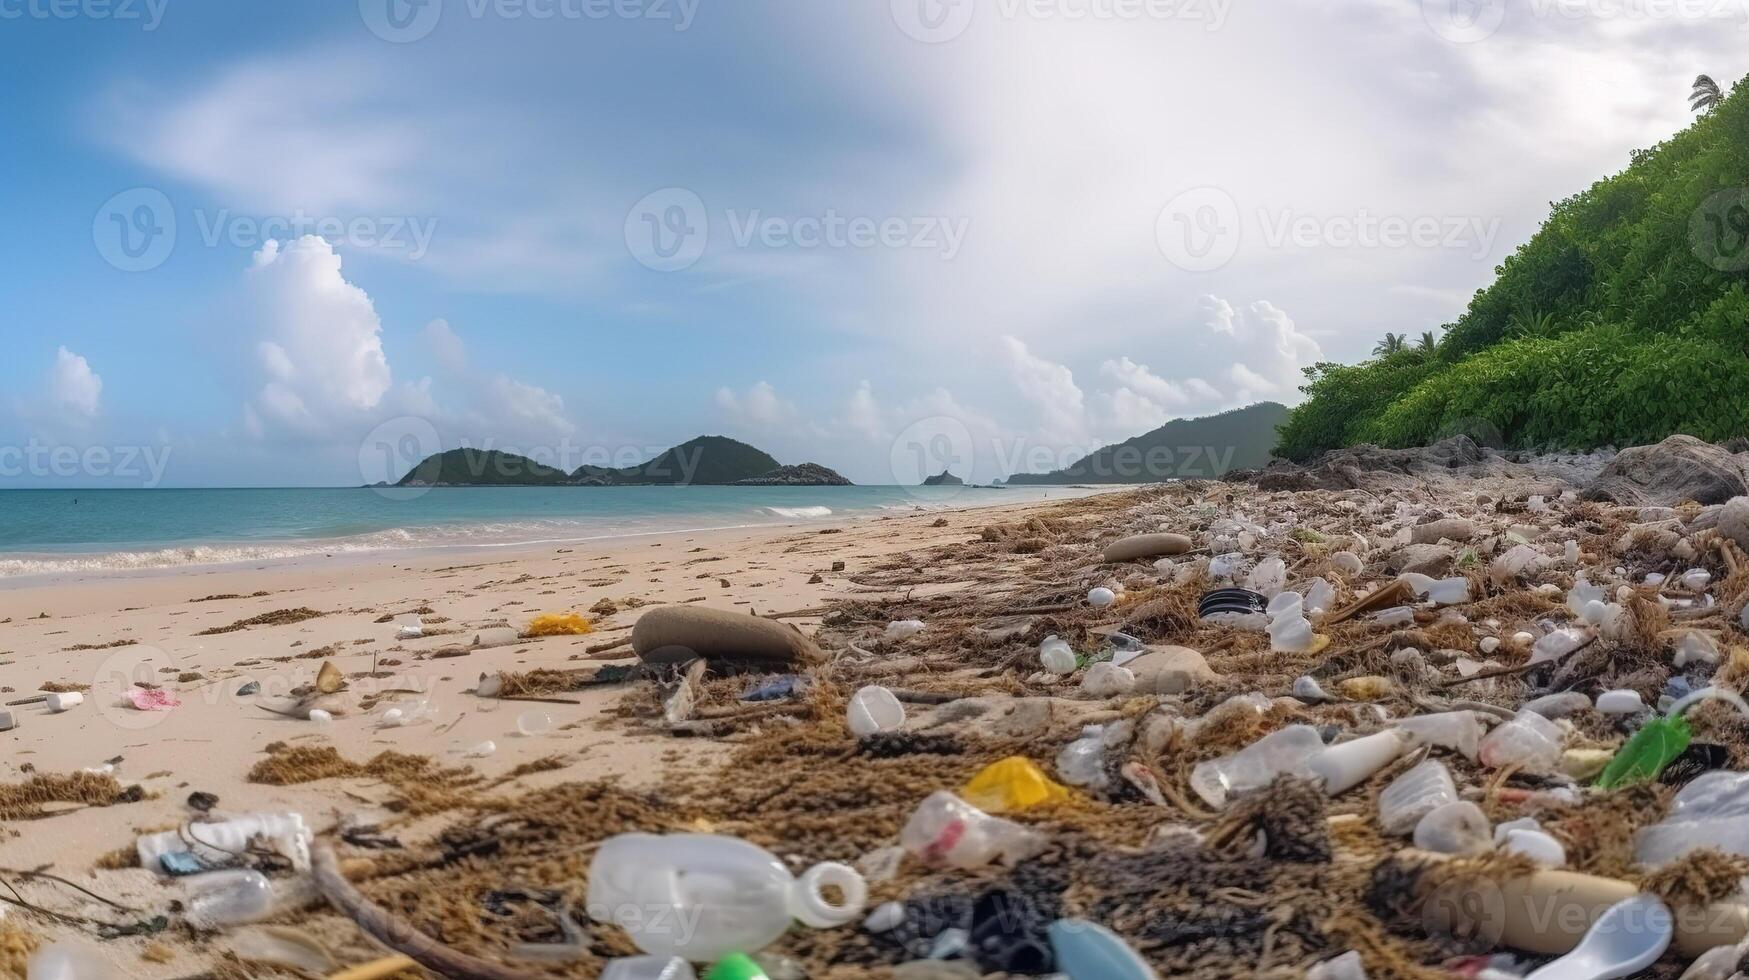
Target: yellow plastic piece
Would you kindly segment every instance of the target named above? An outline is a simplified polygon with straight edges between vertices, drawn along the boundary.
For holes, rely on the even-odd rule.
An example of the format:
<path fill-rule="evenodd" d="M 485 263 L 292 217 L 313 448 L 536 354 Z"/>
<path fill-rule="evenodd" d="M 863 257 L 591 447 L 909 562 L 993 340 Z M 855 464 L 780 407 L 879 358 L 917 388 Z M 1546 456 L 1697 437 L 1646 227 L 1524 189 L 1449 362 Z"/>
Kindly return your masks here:
<path fill-rule="evenodd" d="M 1061 802 L 1070 798 L 1071 793 L 1068 788 L 1050 779 L 1029 759 L 1015 755 L 992 764 L 971 779 L 959 794 L 965 801 L 986 812 L 997 813 L 1025 810 L 1043 804 Z"/>
<path fill-rule="evenodd" d="M 531 621 L 524 634 L 529 637 L 535 637 L 565 635 L 583 635 L 593 632 L 593 626 L 588 619 L 576 613 L 547 613 L 536 617 Z"/>

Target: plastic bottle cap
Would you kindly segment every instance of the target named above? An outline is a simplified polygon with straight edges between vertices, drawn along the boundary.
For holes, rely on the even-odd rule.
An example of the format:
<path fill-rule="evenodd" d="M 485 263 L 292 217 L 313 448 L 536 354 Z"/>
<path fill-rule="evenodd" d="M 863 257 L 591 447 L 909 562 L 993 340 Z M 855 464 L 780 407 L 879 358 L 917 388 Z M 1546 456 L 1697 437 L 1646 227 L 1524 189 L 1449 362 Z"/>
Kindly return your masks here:
<path fill-rule="evenodd" d="M 755 961 L 743 954 L 736 953 L 726 956 L 714 965 L 706 974 L 704 980 L 769 980 L 768 975 Z"/>
<path fill-rule="evenodd" d="M 864 878 L 855 868 L 839 863 L 828 862 L 815 865 L 801 876 L 794 891 L 793 914 L 796 919 L 813 928 L 831 928 L 845 924 L 861 914 L 866 903 L 868 891 Z M 823 891 L 827 887 L 836 887 L 841 894 L 842 902 L 835 904 L 828 900 Z"/>

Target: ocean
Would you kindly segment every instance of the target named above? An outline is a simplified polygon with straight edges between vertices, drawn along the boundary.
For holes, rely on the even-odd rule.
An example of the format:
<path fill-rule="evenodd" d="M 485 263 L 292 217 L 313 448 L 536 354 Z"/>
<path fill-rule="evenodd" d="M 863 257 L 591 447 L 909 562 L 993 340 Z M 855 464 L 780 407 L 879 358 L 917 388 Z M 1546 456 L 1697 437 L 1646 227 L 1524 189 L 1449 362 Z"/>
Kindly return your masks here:
<path fill-rule="evenodd" d="M 477 549 L 570 543 L 640 534 L 833 521 L 867 515 L 1068 498 L 1096 491 L 1064 487 L 987 488 L 867 486 L 841 487 L 694 487 L 656 487 L 11 490 L 0 491 L 0 580 L 347 555 L 428 549 Z"/>

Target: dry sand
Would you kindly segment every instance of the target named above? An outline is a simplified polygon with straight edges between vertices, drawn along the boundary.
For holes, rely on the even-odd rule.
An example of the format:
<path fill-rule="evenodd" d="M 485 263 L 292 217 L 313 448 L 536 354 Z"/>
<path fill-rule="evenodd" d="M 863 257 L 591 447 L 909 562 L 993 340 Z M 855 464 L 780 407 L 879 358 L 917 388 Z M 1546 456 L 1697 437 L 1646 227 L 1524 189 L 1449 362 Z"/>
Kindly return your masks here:
<path fill-rule="evenodd" d="M 374 778 L 333 779 L 282 787 L 253 784 L 245 776 L 270 743 L 335 747 L 346 759 L 363 760 L 385 750 L 428 755 L 444 766 L 468 765 L 491 778 L 556 753 L 562 767 L 518 779 L 518 788 L 620 776 L 630 788 L 662 782 L 672 765 L 710 763 L 727 751 L 720 743 L 629 733 L 607 715 L 629 688 L 614 686 L 563 695 L 579 704 L 511 704 L 470 694 L 481 673 L 633 663 L 629 648 L 591 657 L 585 649 L 627 635 L 643 604 L 698 602 L 725 609 L 771 613 L 814 607 L 828 598 L 886 594 L 856 585 L 857 573 L 895 552 L 962 540 L 992 520 L 1011 520 L 1055 503 L 1000 506 L 816 525 L 653 535 L 565 547 L 303 562 L 277 566 L 208 568 L 0 588 L 0 699 L 11 701 L 40 694 L 44 685 L 88 689 L 85 704 L 57 715 L 38 704 L 13 708 L 21 727 L 0 735 L 0 783 L 19 783 L 31 775 L 73 773 L 111 763 L 122 786 L 141 785 L 150 799 L 109 808 L 51 804 L 46 819 L 0 823 L 0 869 L 50 869 L 113 897 L 132 895 L 142 907 L 163 906 L 170 896 L 149 871 L 90 871 L 102 856 L 129 847 L 141 831 L 172 828 L 188 818 L 185 800 L 195 790 L 218 795 L 220 811 L 292 810 L 325 830 L 339 811 L 359 811 L 390 798 L 390 789 Z M 323 659 L 332 659 L 358 695 L 403 688 L 426 693 L 386 695 L 383 705 L 429 701 L 441 711 L 436 722 L 384 729 L 373 715 L 353 714 L 325 726 L 268 712 L 293 686 L 311 681 Z M 586 611 L 605 598 L 619 605 L 618 613 L 596 617 L 592 635 L 549 637 L 446 659 L 431 656 L 496 622 L 520 627 L 541 611 Z M 101 944 L 127 977 L 187 977 L 213 965 L 211 956 L 163 936 L 168 945 L 130 938 Z M 182 700 L 176 710 L 149 714 L 119 705 L 118 695 L 131 681 L 150 678 Z M 422 608 L 431 636 L 401 642 L 383 616 Z M 248 619 L 301 608 L 321 612 L 315 618 L 202 635 Z M 518 735 L 518 717 L 525 709 L 549 714 L 556 729 L 540 738 Z M 64 889 L 32 886 L 26 895 L 46 905 L 65 905 Z M 464 759 L 465 749 L 489 739 L 498 747 L 488 759 Z M 50 938 L 72 931 L 32 920 L 31 930 Z M 262 684 L 261 697 L 236 694 L 249 680 Z"/>

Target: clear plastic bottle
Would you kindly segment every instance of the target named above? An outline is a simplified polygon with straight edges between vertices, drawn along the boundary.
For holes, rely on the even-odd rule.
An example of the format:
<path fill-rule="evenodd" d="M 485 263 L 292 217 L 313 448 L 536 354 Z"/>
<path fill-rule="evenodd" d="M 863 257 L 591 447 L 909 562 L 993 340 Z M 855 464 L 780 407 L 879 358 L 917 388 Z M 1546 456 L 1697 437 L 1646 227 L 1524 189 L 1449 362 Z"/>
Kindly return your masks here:
<path fill-rule="evenodd" d="M 948 791 L 938 791 L 926 798 L 901 831 L 900 843 L 909 853 L 932 865 L 975 869 L 998 859 L 1009 866 L 1036 854 L 1046 842 L 1042 835 L 1014 822 L 987 814 Z"/>
<path fill-rule="evenodd" d="M 696 980 L 696 973 L 687 961 L 678 957 L 642 956 L 616 959 L 608 962 L 600 980 Z"/>
<path fill-rule="evenodd" d="M 111 980 L 117 976 L 103 957 L 88 947 L 73 943 L 58 943 L 40 950 L 30 958 L 27 967 L 27 980 Z"/>
<path fill-rule="evenodd" d="M 186 904 L 188 921 L 197 928 L 210 929 L 259 921 L 273 914 L 275 903 L 274 886 L 265 876 L 255 870 L 227 870 L 208 873 L 186 878 L 191 894 Z"/>
<path fill-rule="evenodd" d="M 1065 783 L 1094 790 L 1104 790 L 1110 786 L 1110 778 L 1107 771 L 1103 741 L 1104 726 L 1092 725 L 1083 728 L 1081 737 L 1065 746 L 1058 754 L 1056 764 L 1059 776 Z"/>
<path fill-rule="evenodd" d="M 1306 725 L 1291 725 L 1266 736 L 1237 753 L 1198 764 L 1192 771 L 1190 786 L 1204 801 L 1215 807 L 1224 807 L 1230 795 L 1260 788 L 1267 785 L 1281 774 L 1308 776 L 1310 761 L 1326 748 L 1316 728 Z"/>
<path fill-rule="evenodd" d="M 734 952 L 763 949 L 787 930 L 794 919 L 816 929 L 840 926 L 860 916 L 867 897 L 867 884 L 855 869 L 836 863 L 817 864 L 798 879 L 770 852 L 738 838 L 699 834 L 652 835 L 620 834 L 601 844 L 589 868 L 587 902 L 590 917 L 623 926 L 640 949 L 655 956 L 678 956 L 693 962 L 712 962 Z M 829 902 L 823 889 L 835 887 L 842 898 L 840 905 Z"/>

